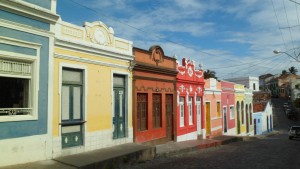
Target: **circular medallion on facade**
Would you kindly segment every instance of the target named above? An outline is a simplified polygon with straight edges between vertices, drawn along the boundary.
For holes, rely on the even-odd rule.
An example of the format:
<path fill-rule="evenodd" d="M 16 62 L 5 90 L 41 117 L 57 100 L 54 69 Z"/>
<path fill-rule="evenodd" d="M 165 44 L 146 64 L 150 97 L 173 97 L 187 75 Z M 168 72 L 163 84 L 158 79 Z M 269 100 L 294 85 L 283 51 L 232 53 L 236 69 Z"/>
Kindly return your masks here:
<path fill-rule="evenodd" d="M 106 43 L 106 39 L 105 35 L 103 31 L 99 29 L 97 29 L 94 34 L 95 41 L 100 44 L 102 44 Z"/>
<path fill-rule="evenodd" d="M 193 71 L 191 67 L 188 68 L 188 73 L 190 77 L 193 75 Z"/>

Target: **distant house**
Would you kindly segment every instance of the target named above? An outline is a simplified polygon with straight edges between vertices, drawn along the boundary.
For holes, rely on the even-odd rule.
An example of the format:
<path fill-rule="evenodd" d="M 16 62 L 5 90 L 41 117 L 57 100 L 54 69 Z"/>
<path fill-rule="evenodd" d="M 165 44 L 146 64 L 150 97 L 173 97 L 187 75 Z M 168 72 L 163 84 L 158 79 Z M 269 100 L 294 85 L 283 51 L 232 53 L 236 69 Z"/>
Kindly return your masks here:
<path fill-rule="evenodd" d="M 265 85 L 266 79 L 267 79 L 274 76 L 274 75 L 267 73 L 269 74 L 266 74 L 259 76 L 259 89 L 262 91 L 267 91 L 265 87 Z"/>
<path fill-rule="evenodd" d="M 245 77 L 241 77 L 235 78 L 225 79 L 225 81 L 235 82 L 235 83 L 244 85 L 246 87 L 254 91 L 259 91 L 259 79 L 258 77 L 254 77 L 249 76 Z"/>
<path fill-rule="evenodd" d="M 254 130 L 254 135 L 258 135 L 270 132 L 273 130 L 273 116 L 272 105 L 270 99 L 270 94 L 266 92 L 255 92 L 253 98 L 253 110 Z"/>
<path fill-rule="evenodd" d="M 290 94 L 288 95 L 292 96 L 289 98 L 293 101 L 295 101 L 295 100 L 300 98 L 300 78 L 295 78 L 297 79 L 291 79 L 289 83 L 289 87 L 290 91 L 289 89 Z"/>
<path fill-rule="evenodd" d="M 289 74 L 286 74 L 278 76 L 273 76 L 265 79 L 264 87 L 265 91 L 269 91 L 273 97 L 287 98 L 288 100 L 291 96 L 291 89 L 289 83 L 290 85 L 291 80 L 295 79 L 300 78 L 300 76 L 299 75 Z"/>

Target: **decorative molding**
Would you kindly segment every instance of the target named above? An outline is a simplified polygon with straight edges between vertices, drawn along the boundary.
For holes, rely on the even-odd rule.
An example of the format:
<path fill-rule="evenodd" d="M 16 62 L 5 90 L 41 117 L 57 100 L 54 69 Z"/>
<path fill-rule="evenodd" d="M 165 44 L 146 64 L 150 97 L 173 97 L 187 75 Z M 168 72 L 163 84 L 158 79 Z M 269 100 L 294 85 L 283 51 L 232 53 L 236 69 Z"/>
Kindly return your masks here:
<path fill-rule="evenodd" d="M 158 67 L 158 63 L 162 63 L 164 61 L 164 57 L 165 57 L 163 49 L 159 46 L 153 46 L 148 50 L 151 52 L 150 59 L 155 62 Z"/>
<path fill-rule="evenodd" d="M 195 61 L 184 58 L 182 60 L 182 66 L 177 60 L 176 64 L 177 62 L 177 71 L 182 75 L 183 75 L 187 72 L 189 77 L 195 76 L 196 77 L 200 79 L 201 78 L 203 78 L 204 72 L 200 67 L 200 70 L 196 70 L 195 67 Z"/>
<path fill-rule="evenodd" d="M 155 78 L 142 76 L 133 76 L 134 79 L 132 80 L 139 80 L 137 79 L 144 80 L 148 80 L 152 81 L 165 82 L 176 83 L 176 82 L 175 78 L 174 80 L 168 80 L 159 78 Z"/>
<path fill-rule="evenodd" d="M 69 60 L 81 62 L 86 63 L 98 65 L 112 67 L 126 69 L 130 68 L 128 67 L 130 66 L 126 66 L 110 63 L 108 62 L 104 62 L 95 60 L 87 59 L 80 57 L 73 56 L 67 55 L 66 55 L 55 53 L 54 57 L 57 58 Z"/>
<path fill-rule="evenodd" d="M 107 27 L 104 23 L 100 21 L 95 21 L 97 22 L 88 23 L 90 22 L 85 22 L 84 25 L 86 31 L 86 35 L 92 43 L 98 44 L 106 46 L 114 46 L 114 32 L 113 28 L 109 27 Z"/>
<path fill-rule="evenodd" d="M 168 93 L 173 93 L 174 91 L 174 89 L 170 88 L 161 88 L 151 87 L 139 86 L 141 87 L 137 86 L 136 85 L 135 90 L 138 92 L 144 91 L 142 92 L 152 91 L 154 93 L 158 93 L 156 92 L 162 93 L 164 91 Z"/>
<path fill-rule="evenodd" d="M 0 24 L 2 27 L 6 27 L 7 28 L 16 30 L 25 32 L 35 34 L 33 35 L 38 35 L 46 37 L 54 37 L 54 33 L 47 31 L 39 29 L 22 24 L 6 20 L 0 19 Z"/>
<path fill-rule="evenodd" d="M 59 16 L 49 10 L 46 9 L 29 3 L 24 1 L 16 0 L 2 0 L 1 2 L 0 0 L 0 5 L 1 9 L 5 10 L 12 13 L 16 13 L 16 14 L 34 19 L 44 22 L 54 24 L 56 23 L 59 17 Z"/>

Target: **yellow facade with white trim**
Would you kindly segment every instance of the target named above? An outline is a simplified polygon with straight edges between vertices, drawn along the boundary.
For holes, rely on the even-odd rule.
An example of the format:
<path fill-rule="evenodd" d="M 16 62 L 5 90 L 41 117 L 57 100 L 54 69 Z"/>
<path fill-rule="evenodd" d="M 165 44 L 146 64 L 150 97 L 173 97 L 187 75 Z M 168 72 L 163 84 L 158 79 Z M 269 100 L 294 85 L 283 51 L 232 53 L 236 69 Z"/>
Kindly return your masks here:
<path fill-rule="evenodd" d="M 85 23 L 85 27 L 81 27 L 60 21 L 56 28 L 56 39 L 54 51 L 53 76 L 53 126 L 52 130 L 53 138 L 53 157 L 74 154 L 117 145 L 132 142 L 133 139 L 131 91 L 132 75 L 131 71 L 133 58 L 132 49 L 132 42 L 115 37 L 113 29 L 108 27 L 101 22 Z M 62 111 L 61 98 L 62 72 L 63 68 L 69 68 L 82 70 L 83 74 L 83 94 L 82 99 L 84 124 L 83 125 L 83 145 L 62 149 L 62 132 L 61 121 Z M 125 80 L 125 110 L 126 136 L 118 139 L 113 139 L 114 123 L 113 125 L 114 107 L 113 77 L 120 74 Z"/>
<path fill-rule="evenodd" d="M 244 85 L 239 84 L 235 84 L 234 86 L 235 94 L 235 101 L 236 107 L 235 112 L 235 116 L 236 122 L 235 120 L 236 126 L 236 131 L 237 135 L 245 135 L 246 133 L 246 125 L 245 116 L 246 115 L 242 116 L 242 113 L 245 113 L 245 105 L 244 101 L 245 95 L 245 89 Z M 240 123 L 240 132 L 238 132 L 238 126 Z M 244 117 L 244 123 L 242 123 L 242 117 Z M 238 105 L 239 103 L 239 107 L 238 109 Z M 243 104 L 244 106 L 241 105 Z"/>

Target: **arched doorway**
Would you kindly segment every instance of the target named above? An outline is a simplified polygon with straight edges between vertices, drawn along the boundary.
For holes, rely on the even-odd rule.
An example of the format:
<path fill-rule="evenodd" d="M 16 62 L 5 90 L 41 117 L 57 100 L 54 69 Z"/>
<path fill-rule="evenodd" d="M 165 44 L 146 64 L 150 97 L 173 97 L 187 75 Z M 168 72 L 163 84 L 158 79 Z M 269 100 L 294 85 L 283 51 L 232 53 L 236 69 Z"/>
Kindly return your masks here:
<path fill-rule="evenodd" d="M 237 120 L 236 118 L 237 124 L 237 134 L 240 134 L 240 104 L 238 100 L 237 102 L 237 106 L 236 104 L 237 112 Z"/>
<path fill-rule="evenodd" d="M 248 108 L 248 104 L 246 104 L 246 132 L 249 133 L 249 115 L 248 112 L 249 114 Z"/>

